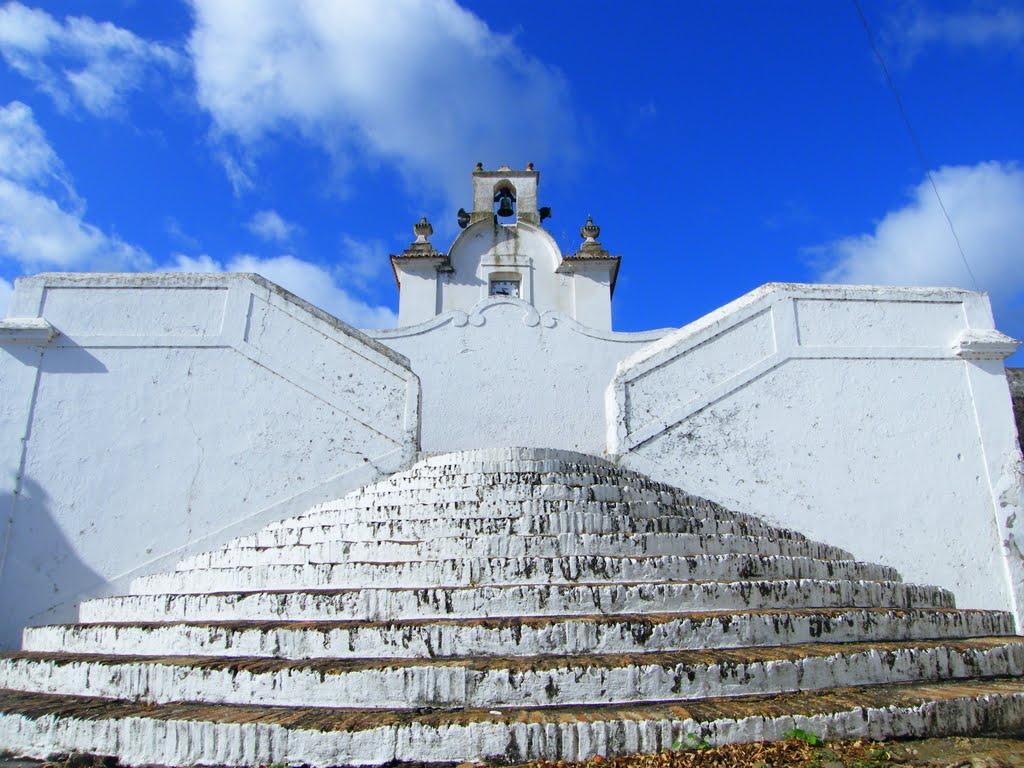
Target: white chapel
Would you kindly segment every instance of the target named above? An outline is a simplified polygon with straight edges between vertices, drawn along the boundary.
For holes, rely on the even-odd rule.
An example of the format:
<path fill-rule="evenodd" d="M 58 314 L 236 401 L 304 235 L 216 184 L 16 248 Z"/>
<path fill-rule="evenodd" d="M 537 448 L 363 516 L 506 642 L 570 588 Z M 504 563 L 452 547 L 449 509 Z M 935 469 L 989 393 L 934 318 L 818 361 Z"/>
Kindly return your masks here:
<path fill-rule="evenodd" d="M 563 255 L 555 239 L 541 226 L 549 211 L 538 205 L 539 174 L 530 163 L 525 170 L 515 171 L 504 165 L 496 171 L 485 171 L 479 163 L 473 174 L 473 211 L 460 210 L 459 222 L 463 229 L 446 254 L 438 251 L 427 241 L 433 229 L 425 219 L 414 227 L 417 238 L 404 253 L 390 257 L 400 291 L 399 326 L 415 325 L 451 310 L 468 310 L 482 299 L 503 295 L 523 300 L 540 312 L 557 311 L 587 326 L 603 330 L 611 330 L 611 301 L 620 259 L 607 252 L 597 240 L 600 230 L 590 219 L 580 232 L 585 241 L 575 253 Z"/>
<path fill-rule="evenodd" d="M 535 759 L 578 761 L 701 744 L 781 739 L 795 726 L 832 740 L 1024 730 L 1024 506 L 1024 469 L 1003 362 L 1020 344 L 996 330 L 987 294 L 953 288 L 767 284 L 682 327 L 629 333 L 611 331 L 611 300 L 619 266 L 588 219 L 579 248 L 565 255 L 542 224 L 550 212 L 538 205 L 538 171 L 478 167 L 472 174 L 473 206 L 458 213 L 461 230 L 448 250 L 434 245 L 429 221 L 415 224 L 415 242 L 391 259 L 399 291 L 399 328 L 360 331 L 256 274 L 43 274 L 17 279 L 0 345 L 0 748 L 33 758 L 77 751 L 118 757 L 122 765 L 280 765 L 516 764 Z"/>

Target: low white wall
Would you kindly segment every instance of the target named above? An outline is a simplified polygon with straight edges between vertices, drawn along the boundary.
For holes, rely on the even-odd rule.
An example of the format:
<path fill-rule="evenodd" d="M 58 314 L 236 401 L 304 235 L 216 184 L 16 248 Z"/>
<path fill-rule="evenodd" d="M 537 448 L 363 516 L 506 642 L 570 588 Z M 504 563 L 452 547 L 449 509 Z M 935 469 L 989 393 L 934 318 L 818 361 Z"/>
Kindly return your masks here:
<path fill-rule="evenodd" d="M 255 275 L 42 275 L 17 281 L 7 320 L 0 324 L 0 442 L 3 522 L 0 574 L 0 645 L 17 646 L 23 624 L 72 619 L 76 603 L 84 597 L 119 590 L 132 576 L 172 566 L 177 557 L 212 546 L 346 492 L 409 463 L 417 452 L 419 385 L 403 357 Z"/>
<path fill-rule="evenodd" d="M 936 584 L 953 590 L 961 607 L 1012 609 L 1021 620 L 1024 570 L 1015 532 L 1022 511 L 1022 467 L 1002 361 L 1017 345 L 994 329 L 987 295 L 962 291 L 769 284 L 652 345 L 622 362 L 608 392 L 608 448 L 622 463 L 739 510 L 757 514 L 853 552 L 858 558 L 896 566 L 908 581 Z"/>
<path fill-rule="evenodd" d="M 513 446 L 570 449 L 598 455 L 603 454 L 605 426 L 604 391 L 620 360 L 669 332 L 662 330 L 639 333 L 618 333 L 587 328 L 558 312 L 539 313 L 525 301 L 500 297 L 481 300 L 470 312 L 450 311 L 419 325 L 394 330 L 365 332 L 408 357 L 422 384 L 422 413 L 421 442 L 423 450 L 433 452 L 488 447 Z"/>

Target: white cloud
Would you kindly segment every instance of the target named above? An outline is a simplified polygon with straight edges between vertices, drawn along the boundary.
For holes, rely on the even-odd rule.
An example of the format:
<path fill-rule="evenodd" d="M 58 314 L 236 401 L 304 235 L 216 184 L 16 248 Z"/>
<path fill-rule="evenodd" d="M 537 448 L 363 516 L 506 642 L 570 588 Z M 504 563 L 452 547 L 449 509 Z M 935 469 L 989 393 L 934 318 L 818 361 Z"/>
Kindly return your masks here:
<path fill-rule="evenodd" d="M 219 272 L 226 271 L 221 264 L 205 254 L 200 255 L 196 257 L 192 257 L 185 254 L 176 254 L 172 263 L 160 267 L 158 271 L 165 272 L 179 272 L 198 273 Z"/>
<path fill-rule="evenodd" d="M 933 42 L 946 42 L 954 45 L 983 47 L 989 45 L 1013 46 L 1024 42 L 1024 12 L 1016 8 L 1003 7 L 985 11 L 977 10 L 960 13 L 942 13 L 920 9 L 912 24 L 907 30 L 907 36 L 913 42 L 921 44 Z"/>
<path fill-rule="evenodd" d="M 224 169 L 236 197 L 247 191 L 251 190 L 255 185 L 253 179 L 255 171 L 251 158 L 236 155 L 224 150 L 217 152 L 217 157 Z"/>
<path fill-rule="evenodd" d="M 27 106 L 16 101 L 0 108 L 0 258 L 15 261 L 24 271 L 36 271 L 42 268 L 73 269 L 89 271 L 128 271 L 154 269 L 154 262 L 143 250 L 106 233 L 84 220 L 85 205 L 75 192 L 71 179 Z M 391 308 L 372 305 L 357 298 L 337 284 L 342 279 L 355 283 L 372 268 L 367 261 L 372 250 L 351 239 L 349 243 L 350 275 L 340 270 L 333 274 L 324 268 L 289 255 L 266 259 L 240 254 L 223 265 L 206 254 L 196 257 L 178 254 L 171 264 L 156 268 L 164 271 L 210 272 L 215 271 L 256 272 L 349 323 L 361 327 L 392 327 L 398 320 Z M 263 212 L 271 234 L 279 234 L 291 227 L 273 212 Z M 0 315 L 4 315 L 12 287 L 8 281 L 0 277 Z"/>
<path fill-rule="evenodd" d="M 573 119 L 564 77 L 520 50 L 510 38 L 494 34 L 481 19 L 449 0 L 398 0 L 386 3 L 369 0 L 300 0 L 294 3 L 261 0 L 192 0 L 196 22 L 190 41 L 200 104 L 209 111 L 219 132 L 251 148 L 270 134 L 294 134 L 314 141 L 330 153 L 342 171 L 356 157 L 394 163 L 409 180 L 461 196 L 467 172 L 477 160 L 492 168 L 504 162 L 522 168 L 528 160 L 569 159 L 575 152 Z"/>
<path fill-rule="evenodd" d="M 971 7 L 947 11 L 940 10 L 918 2 L 890 3 L 886 9 L 881 29 L 881 39 L 890 58 L 906 68 L 914 59 L 930 48 L 942 46 L 946 49 L 971 50 L 977 52 L 999 51 L 1020 52 L 1024 46 L 1024 9 L 1016 5 L 994 2 L 976 3 Z"/>
<path fill-rule="evenodd" d="M 287 255 L 270 258 L 261 258 L 247 254 L 238 254 L 223 265 L 206 255 L 195 257 L 179 254 L 172 265 L 164 267 L 161 271 L 210 272 L 220 271 L 233 272 L 252 272 L 257 273 L 323 310 L 356 327 L 363 328 L 386 328 L 397 326 L 397 315 L 388 307 L 370 304 L 357 298 L 338 285 L 338 276 L 318 265 Z"/>
<path fill-rule="evenodd" d="M 31 109 L 20 102 L 12 102 L 5 107 L 0 107 L 0 174 L 7 178 L 20 183 L 28 182 L 38 184 L 46 181 L 57 182 L 67 190 L 70 186 L 62 164 L 56 153 L 49 144 L 41 128 L 35 121 Z"/>
<path fill-rule="evenodd" d="M 0 276 L 0 318 L 6 318 L 11 296 L 13 291 L 13 284 Z"/>
<path fill-rule="evenodd" d="M 287 242 L 295 230 L 295 225 L 285 220 L 274 210 L 263 210 L 255 213 L 246 226 L 254 234 L 267 242 Z"/>
<path fill-rule="evenodd" d="M 998 318 L 1012 334 L 1024 333 L 1022 305 L 1024 301 L 1024 169 L 1012 164 L 989 162 L 971 166 L 942 167 L 933 176 L 980 288 L 989 292 Z M 903 207 L 886 214 L 872 232 L 841 239 L 811 250 L 829 263 L 821 276 L 825 282 L 953 287 L 974 287 L 930 184 L 925 180 L 912 190 L 910 201 Z"/>
<path fill-rule="evenodd" d="M 150 265 L 149 257 L 140 249 L 104 232 L 84 221 L 85 204 L 77 195 L 61 161 L 51 147 L 28 107 L 17 101 L 0 108 L 0 256 L 15 260 L 25 269 L 34 270 L 42 267 L 104 269 L 142 269 Z"/>
<path fill-rule="evenodd" d="M 108 22 L 98 22 L 86 17 L 68 17 L 62 23 L 44 11 L 13 2 L 0 8 L 0 53 L 9 65 L 25 77 L 33 81 L 64 110 L 77 103 L 93 114 L 103 115 L 120 108 L 127 94 L 140 88 L 149 76 L 161 70 L 173 70 L 183 67 L 184 58 L 167 46 L 147 41 Z"/>
<path fill-rule="evenodd" d="M 363 241 L 347 235 L 341 235 L 341 252 L 339 265 L 347 280 L 360 287 L 364 287 L 370 284 L 390 267 L 390 263 L 387 257 L 387 249 L 383 242 L 378 240 Z"/>

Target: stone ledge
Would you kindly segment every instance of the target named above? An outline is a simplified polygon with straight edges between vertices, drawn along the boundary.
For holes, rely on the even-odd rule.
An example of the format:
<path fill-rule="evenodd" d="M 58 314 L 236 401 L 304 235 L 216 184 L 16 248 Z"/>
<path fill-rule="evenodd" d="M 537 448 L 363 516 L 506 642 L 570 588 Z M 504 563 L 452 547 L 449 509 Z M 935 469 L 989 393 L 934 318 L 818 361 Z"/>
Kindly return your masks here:
<path fill-rule="evenodd" d="M 42 318 L 11 318 L 4 320 L 0 320 L 0 346 L 19 345 L 33 345 L 46 344 L 58 335 L 58 331 L 48 322 Z"/>

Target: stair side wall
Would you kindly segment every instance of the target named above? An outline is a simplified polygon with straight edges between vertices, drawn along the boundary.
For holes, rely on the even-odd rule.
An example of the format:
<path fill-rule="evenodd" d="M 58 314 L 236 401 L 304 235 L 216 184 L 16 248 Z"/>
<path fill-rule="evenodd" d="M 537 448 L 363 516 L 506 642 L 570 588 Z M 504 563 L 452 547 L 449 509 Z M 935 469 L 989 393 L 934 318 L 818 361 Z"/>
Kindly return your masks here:
<path fill-rule="evenodd" d="M 1019 444 L 1024 451 L 1024 368 L 1008 368 L 1007 373 L 1010 389 L 1014 415 L 1017 429 Z"/>
<path fill-rule="evenodd" d="M 255 275 L 42 275 L 17 281 L 0 347 L 0 465 L 3 472 L 0 580 L 0 644 L 16 647 L 24 624 L 72 620 L 79 600 L 121 590 L 133 576 L 172 567 L 177 557 L 211 547 L 344 493 L 412 462 L 418 449 L 419 383 L 403 357 Z"/>
<path fill-rule="evenodd" d="M 995 332 L 987 295 L 948 289 L 912 289 L 770 284 L 675 332 L 622 362 L 607 393 L 608 450 L 626 465 L 736 509 L 755 514 L 852 552 L 857 558 L 895 566 L 907 581 L 939 585 L 954 591 L 959 607 L 1013 610 L 1021 620 L 1022 559 L 1013 529 L 1022 509 L 1021 453 L 1016 437 L 1003 360 L 1015 347 L 1014 341 Z"/>

